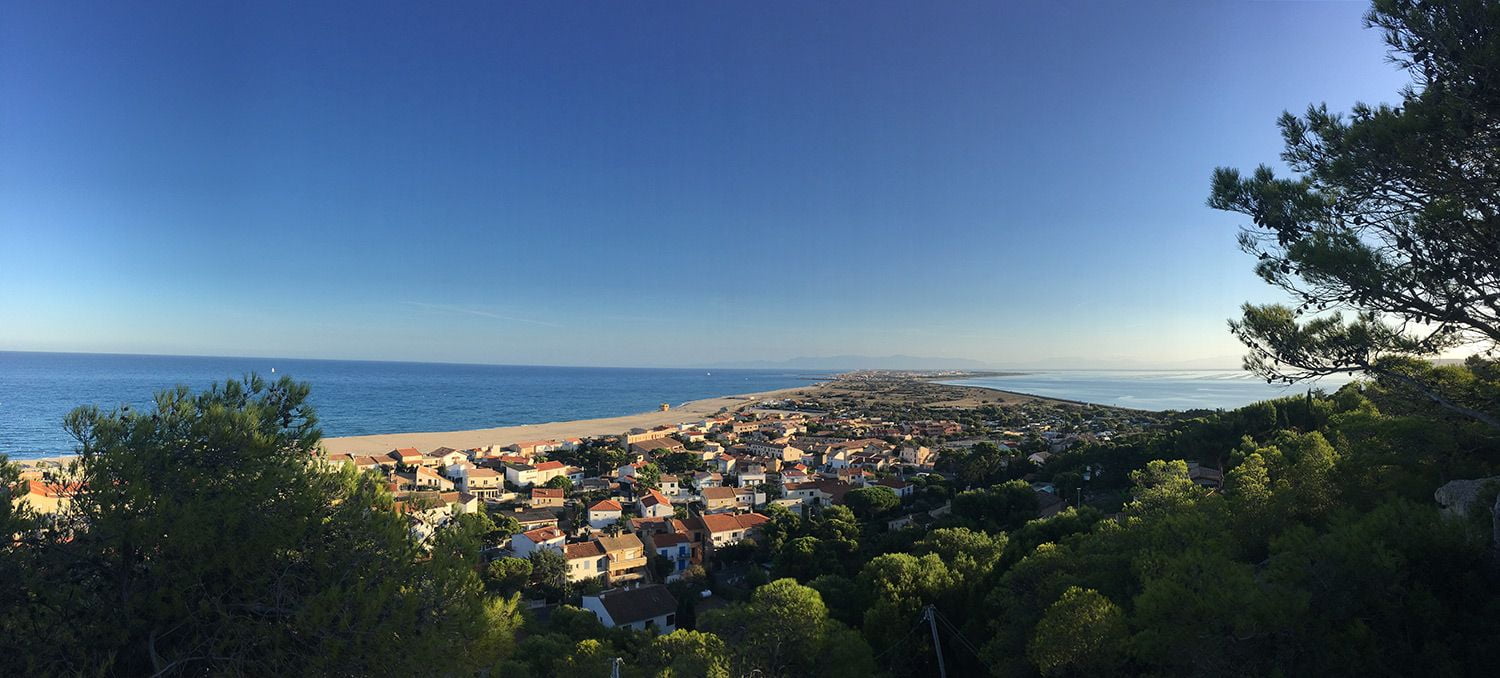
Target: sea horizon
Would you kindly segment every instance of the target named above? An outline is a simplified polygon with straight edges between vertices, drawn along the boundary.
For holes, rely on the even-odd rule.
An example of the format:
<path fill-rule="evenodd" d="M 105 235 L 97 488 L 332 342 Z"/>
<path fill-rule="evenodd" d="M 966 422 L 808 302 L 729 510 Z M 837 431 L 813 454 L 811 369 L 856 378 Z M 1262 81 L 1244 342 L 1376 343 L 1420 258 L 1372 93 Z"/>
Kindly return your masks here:
<path fill-rule="evenodd" d="M 622 416 L 694 400 L 796 387 L 848 370 L 530 365 L 347 359 L 25 351 L 0 351 L 0 452 L 21 460 L 72 453 L 73 443 L 62 428 L 62 417 L 81 405 L 146 407 L 156 393 L 182 384 L 196 390 L 254 373 L 266 379 L 287 376 L 312 385 L 311 399 L 326 437 L 479 429 Z M 991 369 L 1006 374 L 941 382 L 1080 402 L 1148 410 L 1225 409 L 1293 392 L 1256 381 L 1241 370 L 1124 368 L 1109 370 L 1073 368 Z"/>

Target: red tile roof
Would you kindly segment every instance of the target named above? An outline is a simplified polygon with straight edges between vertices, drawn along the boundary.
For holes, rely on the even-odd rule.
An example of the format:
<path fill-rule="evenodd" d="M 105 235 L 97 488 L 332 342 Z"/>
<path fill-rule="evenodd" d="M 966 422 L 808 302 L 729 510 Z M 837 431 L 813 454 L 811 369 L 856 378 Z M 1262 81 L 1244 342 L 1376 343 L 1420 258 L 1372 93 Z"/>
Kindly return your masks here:
<path fill-rule="evenodd" d="M 670 500 L 660 492 L 653 489 L 640 498 L 640 503 L 645 506 L 652 506 L 660 504 L 666 504 L 670 505 Z"/>
<path fill-rule="evenodd" d="M 718 500 L 733 499 L 737 496 L 737 492 L 733 488 L 713 487 L 709 487 L 701 490 L 701 494 L 705 500 Z"/>
<path fill-rule="evenodd" d="M 558 528 L 551 526 L 547 526 L 521 533 L 523 536 L 535 543 L 540 543 L 554 539 L 558 539 L 566 537 Z"/>
<path fill-rule="evenodd" d="M 623 509 L 622 505 L 618 502 L 609 499 L 605 499 L 598 502 L 589 508 L 589 511 L 622 511 Z"/>
<path fill-rule="evenodd" d="M 574 559 L 594 557 L 599 557 L 605 555 L 605 551 L 602 546 L 598 541 L 589 541 L 586 542 L 564 545 L 564 557 L 567 559 Z"/>
<path fill-rule="evenodd" d="M 82 482 L 77 482 L 66 484 L 56 483 L 34 480 L 29 480 L 28 485 L 28 494 L 38 495 L 50 498 L 60 498 L 73 496 L 82 490 L 83 486 Z"/>

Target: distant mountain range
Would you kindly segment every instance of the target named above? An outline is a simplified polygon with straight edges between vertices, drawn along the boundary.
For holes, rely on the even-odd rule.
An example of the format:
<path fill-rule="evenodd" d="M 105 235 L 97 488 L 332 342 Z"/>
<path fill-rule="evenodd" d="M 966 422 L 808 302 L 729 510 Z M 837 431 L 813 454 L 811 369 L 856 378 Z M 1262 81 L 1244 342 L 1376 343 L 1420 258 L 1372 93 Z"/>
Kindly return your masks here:
<path fill-rule="evenodd" d="M 1173 370 L 1240 369 L 1240 358 L 1236 355 L 1174 361 L 1144 361 L 1122 357 L 1102 358 L 1065 357 L 1023 362 L 988 362 L 970 359 L 897 355 L 881 356 L 839 355 L 819 357 L 799 357 L 778 361 L 766 360 L 725 362 L 706 366 L 711 368 L 730 369 L 874 370 L 1010 370 L 1014 371 L 1060 369 L 1095 370 Z"/>

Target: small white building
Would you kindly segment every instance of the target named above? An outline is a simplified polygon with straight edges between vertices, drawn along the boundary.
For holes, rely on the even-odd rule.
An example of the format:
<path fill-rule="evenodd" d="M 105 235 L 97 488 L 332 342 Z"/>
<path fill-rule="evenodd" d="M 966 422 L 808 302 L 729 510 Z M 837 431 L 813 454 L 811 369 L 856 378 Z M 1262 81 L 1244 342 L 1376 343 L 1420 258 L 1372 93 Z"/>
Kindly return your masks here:
<path fill-rule="evenodd" d="M 649 490 L 637 500 L 637 512 L 641 517 L 656 518 L 673 516 L 675 512 L 670 500 L 660 492 L 656 490 Z"/>
<path fill-rule="evenodd" d="M 603 529 L 618 522 L 623 516 L 623 507 L 619 502 L 612 499 L 604 499 L 589 507 L 587 519 L 590 527 L 596 529 Z"/>
<path fill-rule="evenodd" d="M 596 614 L 605 626 L 614 628 L 653 629 L 658 633 L 667 634 L 676 630 L 675 617 L 678 603 L 664 585 L 656 584 L 629 589 L 616 589 L 604 592 L 596 596 L 583 596 L 582 607 Z"/>
<path fill-rule="evenodd" d="M 513 535 L 510 542 L 511 550 L 518 557 L 528 557 L 531 553 L 543 548 L 548 548 L 561 553 L 565 539 L 564 533 L 556 527 L 549 526 L 535 529 Z"/>

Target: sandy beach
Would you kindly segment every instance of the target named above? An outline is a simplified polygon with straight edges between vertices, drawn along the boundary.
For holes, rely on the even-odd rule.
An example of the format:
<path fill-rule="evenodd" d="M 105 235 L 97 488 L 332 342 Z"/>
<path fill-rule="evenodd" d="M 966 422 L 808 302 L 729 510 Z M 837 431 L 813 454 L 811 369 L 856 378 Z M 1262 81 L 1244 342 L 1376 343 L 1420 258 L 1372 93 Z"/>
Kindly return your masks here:
<path fill-rule="evenodd" d="M 536 440 L 562 439 L 622 434 L 631 429 L 681 423 L 713 416 L 722 412 L 754 409 L 760 402 L 791 397 L 855 401 L 866 406 L 882 403 L 897 403 L 963 409 L 989 404 L 1013 405 L 1030 401 L 1065 403 L 1056 400 L 977 387 L 946 385 L 918 380 L 906 380 L 877 386 L 870 383 L 834 381 L 810 383 L 806 386 L 702 399 L 688 402 L 667 411 L 652 411 L 622 416 L 456 431 L 391 433 L 323 438 L 322 444 L 327 453 L 382 454 L 401 447 L 413 447 L 425 452 L 443 446 L 461 449 Z M 50 457 L 13 460 L 24 468 L 53 463 L 67 464 L 71 454 Z"/>
<path fill-rule="evenodd" d="M 426 452 L 444 446 L 461 449 L 492 445 L 506 445 L 515 442 L 622 434 L 635 427 L 647 428 L 665 424 L 675 424 L 713 416 L 723 411 L 735 411 L 754 408 L 757 404 L 769 400 L 814 394 L 821 384 L 810 384 L 806 386 L 688 401 L 667 411 L 654 411 L 622 416 L 458 431 L 393 433 L 324 438 L 322 444 L 327 453 L 383 454 L 397 448 L 413 447 Z M 53 463 L 66 464 L 73 455 L 12 460 L 25 468 L 43 466 Z"/>
<path fill-rule="evenodd" d="M 322 444 L 327 453 L 382 454 L 396 448 L 413 447 L 425 452 L 443 446 L 462 449 L 527 441 L 623 434 L 630 429 L 682 423 L 713 416 L 722 412 L 752 409 L 764 401 L 791 397 L 831 398 L 835 400 L 852 401 L 867 406 L 883 403 L 898 403 L 961 409 L 967 409 L 987 404 L 1013 405 L 1030 401 L 1065 403 L 1056 400 L 977 387 L 945 385 L 919 380 L 905 380 L 878 385 L 864 382 L 833 381 L 810 383 L 806 386 L 702 399 L 688 402 L 667 411 L 652 411 L 622 416 L 456 431 L 391 433 L 323 438 Z M 50 457 L 12 460 L 25 468 L 52 463 L 66 464 L 71 454 Z"/>
<path fill-rule="evenodd" d="M 327 453 L 384 453 L 396 448 L 413 447 L 425 452 L 443 446 L 461 449 L 526 441 L 621 434 L 635 427 L 646 428 L 666 424 L 675 424 L 716 415 L 722 411 L 733 411 L 753 407 L 759 402 L 813 392 L 818 386 L 810 385 L 763 392 L 717 397 L 691 401 L 667 411 L 655 411 L 623 416 L 460 431 L 376 434 L 370 435 L 324 438 L 323 445 Z"/>

